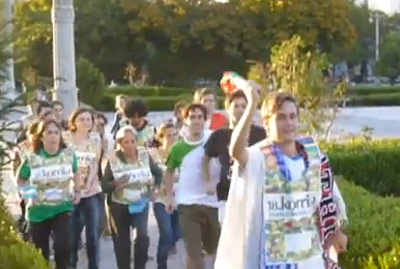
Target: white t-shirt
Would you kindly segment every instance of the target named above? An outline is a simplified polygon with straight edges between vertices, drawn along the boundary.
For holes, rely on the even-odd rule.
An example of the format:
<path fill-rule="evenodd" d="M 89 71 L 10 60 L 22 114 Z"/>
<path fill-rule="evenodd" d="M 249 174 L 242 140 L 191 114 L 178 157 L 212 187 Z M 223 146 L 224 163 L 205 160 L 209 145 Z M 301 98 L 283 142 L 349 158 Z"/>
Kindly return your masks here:
<path fill-rule="evenodd" d="M 305 169 L 305 164 L 304 160 L 301 155 L 300 155 L 296 157 L 289 157 L 285 155 L 283 155 L 284 161 L 286 165 L 289 169 L 291 174 L 291 179 L 292 181 L 296 181 L 300 180 Z"/>
<path fill-rule="evenodd" d="M 216 194 L 212 195 L 207 194 L 207 188 L 206 183 L 203 178 L 202 165 L 204 154 L 204 150 L 203 146 L 198 146 L 186 155 L 183 160 L 180 169 L 177 194 L 177 204 L 181 204 L 188 205 L 197 204 L 204 205 L 212 207 L 218 207 L 219 205 L 218 200 Z M 207 184 L 217 184 L 217 182 L 212 181 Z"/>
<path fill-rule="evenodd" d="M 167 169 L 179 169 L 179 174 L 178 185 L 176 193 L 176 198 L 177 204 L 191 205 L 195 204 L 216 207 L 220 206 L 219 205 L 215 190 L 213 194 L 209 194 L 208 190 L 215 188 L 218 180 L 212 180 L 209 182 L 204 181 L 203 171 L 204 145 L 210 134 L 210 132 L 205 132 L 202 139 L 196 142 L 189 141 L 185 139 L 176 143 L 172 148 L 167 163 Z M 219 171 L 219 169 L 212 168 L 211 171 Z M 216 179 L 219 177 L 211 175 L 211 178 Z"/>

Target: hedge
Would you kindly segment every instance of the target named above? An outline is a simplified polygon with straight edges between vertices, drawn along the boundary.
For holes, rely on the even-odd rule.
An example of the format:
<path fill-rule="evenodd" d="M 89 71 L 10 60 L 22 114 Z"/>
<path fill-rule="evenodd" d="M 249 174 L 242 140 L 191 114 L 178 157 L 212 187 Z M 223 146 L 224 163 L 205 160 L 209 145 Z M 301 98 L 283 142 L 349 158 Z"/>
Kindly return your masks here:
<path fill-rule="evenodd" d="M 120 94 L 124 94 L 130 96 L 139 96 L 143 97 L 152 96 L 176 96 L 185 93 L 194 94 L 194 88 L 169 87 L 159 86 L 144 86 L 138 87 L 127 85 L 123 85 L 121 86 L 117 86 L 112 88 L 108 88 L 107 91 L 111 93 L 116 95 Z M 376 87 L 369 87 L 367 86 L 361 87 L 356 86 L 348 89 L 348 94 L 351 96 L 381 94 L 392 94 L 396 93 L 400 94 L 400 87 L 392 87 L 388 86 L 386 87 L 382 86 Z M 219 96 L 224 96 L 222 89 L 217 89 L 215 93 Z"/>
<path fill-rule="evenodd" d="M 400 268 L 400 234 L 400 198 L 388 197 L 380 197 L 367 191 L 363 188 L 341 178 L 338 183 L 345 201 L 349 220 L 349 224 L 346 230 L 349 238 L 349 247 L 346 253 L 340 255 L 340 264 L 342 268 L 349 269 L 357 268 L 364 269 Z"/>
<path fill-rule="evenodd" d="M 349 89 L 348 90 L 348 94 L 353 95 L 364 95 L 381 94 L 396 93 L 400 94 L 400 87 L 396 86 L 375 86 L 371 87 L 365 86 L 355 86 Z"/>
<path fill-rule="evenodd" d="M 158 111 L 173 110 L 176 102 L 177 102 L 185 98 L 181 96 L 171 97 L 172 96 L 166 97 L 162 97 L 156 96 L 154 97 L 141 97 L 147 104 L 149 108 L 150 111 Z M 116 109 L 114 109 L 115 103 L 115 97 L 114 95 L 106 94 L 103 98 L 102 102 L 101 107 L 97 108 L 98 110 L 107 111 L 112 111 Z"/>
<path fill-rule="evenodd" d="M 400 268 L 400 213 L 400 167 L 398 163 L 400 159 L 400 139 L 367 140 L 363 139 L 353 139 L 342 143 L 321 144 L 322 148 L 328 153 L 334 173 L 348 180 L 338 179 L 340 188 L 346 204 L 350 224 L 348 228 L 349 240 L 349 248 L 346 254 L 341 255 L 341 266 L 346 269 L 359 268 L 371 269 L 390 268 Z"/>
<path fill-rule="evenodd" d="M 21 237 L 16 230 L 15 224 L 12 218 L 8 213 L 4 204 L 3 199 L 0 199 L 0 268 L 27 269 L 50 269 L 51 267 L 38 250 L 33 246 L 29 243 L 23 241 Z"/>
<path fill-rule="evenodd" d="M 175 101 L 173 100 L 181 100 L 183 96 L 193 95 L 195 89 L 186 88 L 153 86 L 135 87 L 127 85 L 128 86 L 119 86 L 107 89 L 101 100 L 101 104 L 94 107 L 100 110 L 107 111 L 114 110 L 114 100 L 115 96 L 122 94 L 132 98 L 141 98 L 146 99 L 151 109 L 161 111 L 170 110 L 174 107 Z M 355 87 L 348 90 L 348 100 L 346 103 L 347 106 L 400 106 L 400 87 Z M 219 107 L 222 108 L 223 100 L 224 96 L 222 90 L 218 89 L 216 92 L 218 96 L 219 103 Z M 25 104 L 34 97 L 35 93 L 34 91 L 24 94 L 24 100 Z M 166 97 L 165 102 L 159 101 L 161 97 Z"/>
<path fill-rule="evenodd" d="M 100 69 L 96 67 L 93 63 L 86 59 L 82 57 L 78 59 L 76 66 L 76 81 L 78 89 L 79 89 L 78 94 L 79 101 L 91 106 L 96 107 L 100 105 L 103 96 L 107 87 L 104 75 Z"/>
<path fill-rule="evenodd" d="M 153 86 L 146 86 L 138 87 L 127 85 L 122 86 L 118 86 L 111 88 L 107 88 L 107 92 L 111 93 L 114 95 L 122 94 L 133 97 L 168 96 L 178 96 L 184 94 L 194 94 L 195 88 L 185 88 L 175 87 Z M 224 96 L 223 90 L 219 89 L 214 92 L 219 96 Z"/>
<path fill-rule="evenodd" d="M 349 99 L 346 104 L 348 106 L 396 106 L 400 105 L 400 92 L 396 93 L 385 93 L 375 94 L 355 95 L 347 97 L 349 98 Z"/>
<path fill-rule="evenodd" d="M 380 95 L 372 95 L 360 96 L 348 97 L 351 98 L 347 101 L 346 105 L 351 107 L 356 106 L 400 106 L 400 94 L 382 94 Z M 175 103 L 183 99 L 192 99 L 192 95 L 188 93 L 174 96 L 156 96 L 134 95 L 127 95 L 133 98 L 138 97 L 143 99 L 149 104 L 150 110 L 155 111 L 165 111 L 173 109 Z M 113 111 L 114 109 L 115 96 L 118 95 L 113 93 L 108 93 L 104 95 L 100 106 L 96 107 L 98 110 L 107 111 Z M 218 104 L 219 108 L 223 108 L 224 97 L 218 97 Z"/>
<path fill-rule="evenodd" d="M 353 139 L 343 143 L 336 143 L 321 145 L 328 153 L 335 174 L 341 175 L 357 184 L 374 193 L 381 195 L 391 195 L 400 196 L 400 139 L 385 139 L 368 141 L 363 139 Z"/>
<path fill-rule="evenodd" d="M 194 93 L 194 89 L 186 88 L 161 87 L 153 86 L 137 87 L 129 86 L 119 86 L 114 88 L 110 88 L 106 91 L 109 99 L 112 95 L 114 97 L 119 94 L 123 94 L 132 97 L 138 97 L 146 99 L 153 110 L 165 111 L 163 110 L 171 110 L 173 107 L 171 99 L 165 99 L 164 103 L 160 103 L 156 97 L 169 97 L 167 98 L 177 97 Z M 348 106 L 395 106 L 400 105 L 400 87 L 367 87 L 369 86 L 357 87 L 358 86 L 348 89 L 348 97 L 349 99 L 346 104 Z M 110 100 L 105 100 L 106 105 L 102 105 L 102 110 L 112 110 L 114 106 Z M 217 90 L 216 92 L 219 97 L 220 105 L 222 104 L 223 94 L 222 90 Z M 156 99 L 148 99 L 150 97 Z"/>
<path fill-rule="evenodd" d="M 134 86 L 118 86 L 116 87 L 107 89 L 107 92 L 113 95 L 117 95 L 122 94 L 133 97 L 148 97 L 153 96 L 151 97 L 160 96 L 178 96 L 182 94 L 193 94 L 193 89 L 185 88 L 162 87 L 154 86 L 132 87 Z"/>
<path fill-rule="evenodd" d="M 188 93 L 184 93 L 176 96 L 155 96 L 139 97 L 146 102 L 148 106 L 150 111 L 166 111 L 173 110 L 175 105 L 178 101 L 182 101 L 191 102 L 193 98 L 192 94 Z M 108 92 L 103 98 L 100 106 L 95 109 L 102 111 L 112 111 L 116 109 L 114 109 L 115 103 L 115 94 Z M 224 97 L 218 97 L 218 106 L 222 108 L 223 107 Z M 138 96 L 129 96 L 134 98 Z"/>

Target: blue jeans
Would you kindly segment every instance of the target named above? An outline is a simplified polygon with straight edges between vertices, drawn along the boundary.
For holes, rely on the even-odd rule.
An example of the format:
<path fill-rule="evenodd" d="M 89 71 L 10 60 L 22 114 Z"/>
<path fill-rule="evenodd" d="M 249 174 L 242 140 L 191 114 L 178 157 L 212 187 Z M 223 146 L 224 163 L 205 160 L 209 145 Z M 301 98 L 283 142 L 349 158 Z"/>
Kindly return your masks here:
<path fill-rule="evenodd" d="M 157 259 L 158 269 L 166 269 L 167 267 L 168 254 L 170 249 L 175 246 L 176 242 L 181 238 L 181 230 L 179 224 L 178 216 L 178 212 L 176 210 L 171 214 L 167 213 L 164 204 L 160 203 L 155 203 L 153 207 L 154 214 L 159 228 L 159 234 L 160 234 L 157 253 Z"/>
<path fill-rule="evenodd" d="M 130 214 L 129 212 L 128 205 L 121 204 L 114 202 L 110 202 L 109 206 L 110 212 L 110 220 L 114 221 L 116 227 L 112 227 L 113 240 L 115 256 L 116 256 L 117 266 L 120 269 L 130 269 L 131 267 L 130 263 L 131 253 L 131 239 L 130 228 L 136 228 L 137 235 L 134 246 L 134 269 L 145 269 L 148 258 L 149 239 L 147 227 L 148 225 L 148 204 L 141 213 Z"/>
<path fill-rule="evenodd" d="M 102 213 L 102 206 L 103 200 L 100 192 L 99 194 L 86 198 L 82 198 L 79 204 L 76 205 L 73 217 L 72 224 L 73 237 L 72 238 L 72 246 L 71 261 L 70 263 L 72 267 L 76 267 L 78 259 L 78 253 L 79 249 L 80 237 L 83 227 L 86 226 L 86 244 L 88 260 L 88 269 L 99 269 L 99 253 L 100 237 Z"/>

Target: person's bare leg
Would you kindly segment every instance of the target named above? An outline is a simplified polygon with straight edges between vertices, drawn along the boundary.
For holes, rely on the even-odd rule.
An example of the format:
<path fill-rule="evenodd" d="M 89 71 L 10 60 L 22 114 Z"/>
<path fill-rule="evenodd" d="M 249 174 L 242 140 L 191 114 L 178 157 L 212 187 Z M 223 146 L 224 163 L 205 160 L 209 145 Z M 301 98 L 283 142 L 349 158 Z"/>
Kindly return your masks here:
<path fill-rule="evenodd" d="M 216 260 L 216 255 L 214 254 L 206 254 L 204 257 L 204 263 L 205 267 L 203 268 L 208 269 L 212 269 L 214 268 L 215 258 Z"/>
<path fill-rule="evenodd" d="M 187 256 L 186 265 L 186 269 L 205 269 L 205 266 L 203 257 L 196 259 L 192 259 L 188 257 Z"/>

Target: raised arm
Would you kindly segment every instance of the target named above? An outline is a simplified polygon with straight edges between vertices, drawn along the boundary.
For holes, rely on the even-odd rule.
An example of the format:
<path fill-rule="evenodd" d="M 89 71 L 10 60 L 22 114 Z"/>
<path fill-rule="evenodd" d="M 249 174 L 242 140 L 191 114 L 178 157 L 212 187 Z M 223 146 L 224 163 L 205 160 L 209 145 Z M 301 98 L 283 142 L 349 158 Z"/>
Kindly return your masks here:
<path fill-rule="evenodd" d="M 247 163 L 248 157 L 248 153 L 246 149 L 248 143 L 248 139 L 253 118 L 256 111 L 259 100 L 258 86 L 254 83 L 250 83 L 249 87 L 244 90 L 248 103 L 245 111 L 243 115 L 234 129 L 232 135 L 231 142 L 229 148 L 229 152 L 232 158 L 238 162 L 241 167 L 245 167 Z"/>

